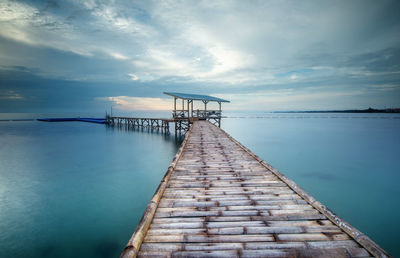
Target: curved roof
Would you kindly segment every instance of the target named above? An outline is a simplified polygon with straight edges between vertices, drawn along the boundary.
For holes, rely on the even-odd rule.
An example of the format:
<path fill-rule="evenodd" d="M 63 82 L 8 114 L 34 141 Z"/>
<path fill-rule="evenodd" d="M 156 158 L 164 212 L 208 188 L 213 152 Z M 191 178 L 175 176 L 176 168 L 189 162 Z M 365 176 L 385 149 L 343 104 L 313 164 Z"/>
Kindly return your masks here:
<path fill-rule="evenodd" d="M 184 93 L 168 92 L 164 92 L 164 94 L 178 98 L 188 100 L 195 100 L 208 101 L 221 102 L 225 102 L 229 103 L 230 101 L 215 97 L 206 95 L 190 94 Z"/>

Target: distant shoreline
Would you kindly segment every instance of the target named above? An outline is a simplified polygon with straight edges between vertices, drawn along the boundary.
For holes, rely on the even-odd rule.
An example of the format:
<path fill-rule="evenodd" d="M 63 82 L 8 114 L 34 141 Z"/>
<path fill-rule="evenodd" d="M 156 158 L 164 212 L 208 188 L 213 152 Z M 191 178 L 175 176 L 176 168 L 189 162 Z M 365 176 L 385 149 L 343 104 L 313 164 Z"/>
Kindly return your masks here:
<path fill-rule="evenodd" d="M 379 109 L 367 108 L 369 109 L 357 110 L 328 110 L 324 111 L 320 110 L 310 111 L 276 111 L 272 113 L 400 113 L 400 108 L 393 108 L 383 109 Z"/>

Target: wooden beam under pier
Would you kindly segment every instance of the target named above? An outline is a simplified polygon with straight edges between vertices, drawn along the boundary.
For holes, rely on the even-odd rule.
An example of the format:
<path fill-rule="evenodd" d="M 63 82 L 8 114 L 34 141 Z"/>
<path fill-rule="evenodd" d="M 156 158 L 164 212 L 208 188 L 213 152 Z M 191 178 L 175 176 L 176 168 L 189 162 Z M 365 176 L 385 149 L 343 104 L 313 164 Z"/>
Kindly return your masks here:
<path fill-rule="evenodd" d="M 174 123 L 176 119 L 154 118 L 145 118 L 125 117 L 107 117 L 106 119 L 106 123 L 112 126 L 116 125 L 117 126 L 123 126 L 135 128 L 141 128 L 155 130 L 160 130 L 166 133 L 169 133 L 169 123 Z"/>
<path fill-rule="evenodd" d="M 170 133 L 170 123 L 174 123 L 178 125 L 174 127 L 176 131 L 184 135 L 187 130 L 189 126 L 188 123 L 188 119 L 184 118 L 174 118 L 170 119 L 166 118 L 146 118 L 124 117 L 106 117 L 106 124 L 113 126 L 115 125 L 120 127 L 122 126 L 136 128 L 140 128 L 154 130 L 160 130 L 165 133 Z"/>

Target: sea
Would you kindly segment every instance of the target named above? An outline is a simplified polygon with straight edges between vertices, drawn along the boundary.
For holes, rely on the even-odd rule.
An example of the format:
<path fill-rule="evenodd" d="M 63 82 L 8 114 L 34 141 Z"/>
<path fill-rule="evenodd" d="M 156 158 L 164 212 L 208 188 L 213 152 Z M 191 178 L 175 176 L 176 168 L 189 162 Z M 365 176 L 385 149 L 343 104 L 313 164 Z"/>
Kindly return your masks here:
<path fill-rule="evenodd" d="M 64 114 L 0 113 L 0 257 L 118 257 L 131 236 L 147 205 L 182 142 L 182 137 L 175 136 L 172 129 L 170 135 L 144 130 L 135 130 L 81 122 L 70 122 L 8 121 L 12 119 L 32 119 L 50 117 L 104 117 L 104 114 Z M 400 247 L 398 243 L 400 204 L 400 171 L 399 167 L 400 149 L 400 114 L 301 113 L 237 112 L 225 112 L 221 127 L 249 149 L 294 181 L 313 196 L 351 224 L 367 235 L 395 257 L 400 257 Z M 139 117 L 170 117 L 170 112 L 138 112 L 124 114 Z"/>

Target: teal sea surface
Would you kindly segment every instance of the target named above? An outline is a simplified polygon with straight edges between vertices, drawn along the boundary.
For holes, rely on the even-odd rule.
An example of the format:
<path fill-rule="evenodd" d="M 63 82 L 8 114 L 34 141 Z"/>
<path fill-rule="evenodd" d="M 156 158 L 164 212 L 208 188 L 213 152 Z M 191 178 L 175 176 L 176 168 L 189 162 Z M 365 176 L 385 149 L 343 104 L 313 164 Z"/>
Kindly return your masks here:
<path fill-rule="evenodd" d="M 400 114 L 303 113 L 291 113 L 281 114 L 261 113 L 245 114 L 235 113 L 223 121 L 223 128 L 241 143 L 252 150 L 257 155 L 290 178 L 314 197 L 362 232 L 371 238 L 395 257 L 400 257 L 400 248 L 398 244 L 398 233 L 400 229 L 398 218 L 400 211 L 400 188 L 398 184 L 400 180 L 400 170 L 398 165 L 400 150 Z"/>
<path fill-rule="evenodd" d="M 140 130 L 128 130 L 108 127 L 104 125 L 78 122 L 51 123 L 32 121 L 0 121 L 0 257 L 118 257 L 134 230 L 145 208 L 181 144 L 182 139 L 174 136 Z M 222 128 L 255 153 L 290 178 L 316 198 L 395 256 L 400 256 L 400 249 L 397 243 L 397 237 L 400 227 L 397 217 L 400 212 L 399 197 L 400 171 L 398 167 L 400 148 L 400 114 L 304 114 L 242 113 L 230 112 L 222 122 Z M 0 120 L 14 118 L 61 117 L 72 116 L 64 114 L 0 114 Z M 169 112 L 138 113 L 133 116 L 169 117 Z M 103 115 L 90 115 L 98 118 Z"/>

